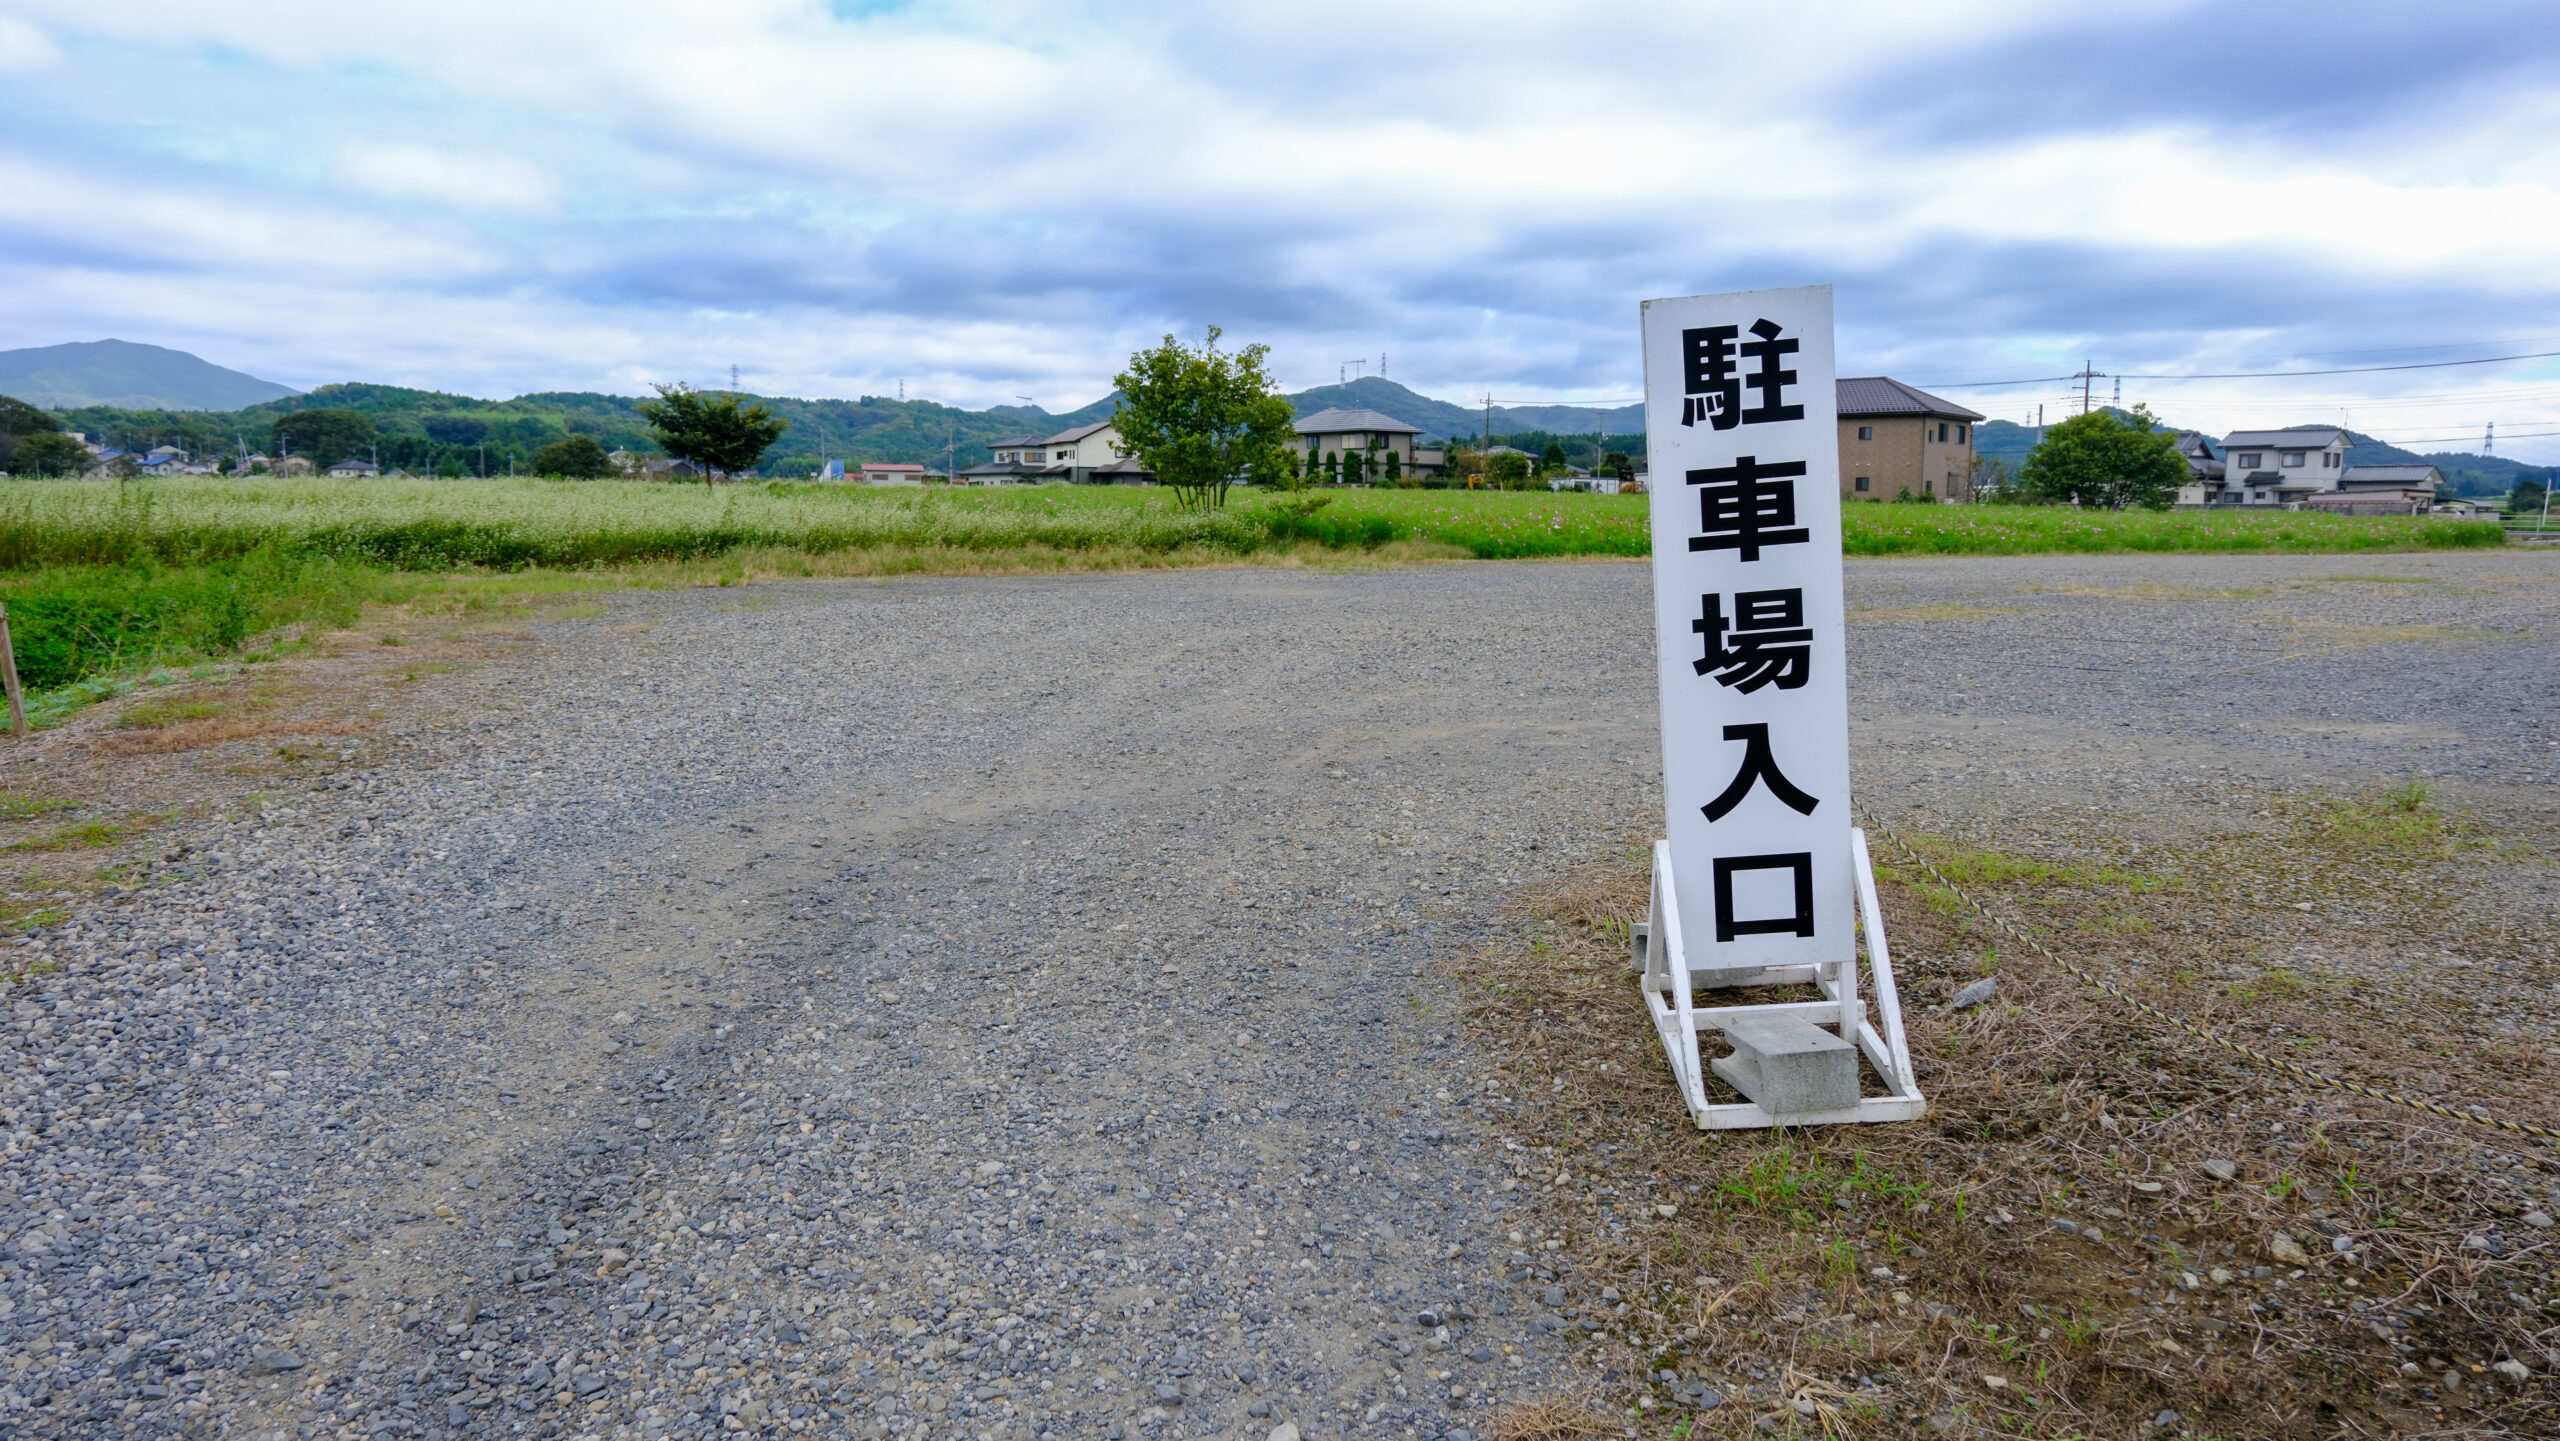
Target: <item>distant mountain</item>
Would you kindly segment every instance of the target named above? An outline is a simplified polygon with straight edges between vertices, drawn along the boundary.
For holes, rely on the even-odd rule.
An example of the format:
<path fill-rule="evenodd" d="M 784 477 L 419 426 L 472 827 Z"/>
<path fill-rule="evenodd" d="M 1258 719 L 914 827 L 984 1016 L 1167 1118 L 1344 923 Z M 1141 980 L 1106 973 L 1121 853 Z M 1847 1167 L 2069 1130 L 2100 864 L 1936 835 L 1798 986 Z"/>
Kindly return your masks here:
<path fill-rule="evenodd" d="M 1312 388 L 1287 397 L 1302 415 L 1330 408 L 1375 410 L 1420 428 L 1437 438 L 1480 436 L 1488 426 L 1487 412 L 1482 406 L 1470 407 L 1428 398 L 1383 377 L 1366 377 L 1348 383 Z M 1489 428 L 1495 436 L 1528 432 L 1636 434 L 1643 430 L 1641 404 L 1606 409 L 1568 406 L 1491 406 Z"/>
<path fill-rule="evenodd" d="M 104 405 L 130 409 L 193 411 L 231 410 L 295 395 L 291 388 L 212 364 L 186 352 L 150 345 L 111 339 L 0 352 L 0 391 L 44 408 Z"/>

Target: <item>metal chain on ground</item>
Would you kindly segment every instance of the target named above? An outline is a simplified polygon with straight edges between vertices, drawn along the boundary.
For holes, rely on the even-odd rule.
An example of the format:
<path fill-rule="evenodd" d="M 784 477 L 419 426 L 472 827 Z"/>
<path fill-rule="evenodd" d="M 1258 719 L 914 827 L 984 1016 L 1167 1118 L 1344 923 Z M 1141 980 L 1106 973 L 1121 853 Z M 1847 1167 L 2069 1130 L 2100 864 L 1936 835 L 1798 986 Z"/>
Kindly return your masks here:
<path fill-rule="evenodd" d="M 2223 1037 L 2140 999 L 2060 955 L 1991 910 L 1959 886 L 1885 824 L 1869 818 L 1866 825 L 1997 929 L 2078 979 L 2136 1011 L 2211 1044 L 2270 1067 L 2297 1080 L 2451 1120 L 2559 1142 L 2560 1130 L 2472 1113 L 2330 1075 Z"/>

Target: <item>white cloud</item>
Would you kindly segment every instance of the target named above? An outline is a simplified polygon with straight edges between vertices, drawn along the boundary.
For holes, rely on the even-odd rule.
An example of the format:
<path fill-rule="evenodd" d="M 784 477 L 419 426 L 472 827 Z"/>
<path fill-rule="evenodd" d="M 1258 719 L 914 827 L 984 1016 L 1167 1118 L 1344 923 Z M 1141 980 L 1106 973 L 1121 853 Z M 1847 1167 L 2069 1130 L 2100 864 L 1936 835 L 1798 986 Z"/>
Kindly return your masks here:
<path fill-rule="evenodd" d="M 488 390 L 723 374 L 733 360 L 777 389 L 909 390 L 999 401 L 1031 389 L 1046 400 L 1095 395 L 1133 343 L 1204 322 L 1275 343 L 1282 373 L 1300 383 L 1332 378 L 1338 356 L 1389 350 L 1397 377 L 1445 393 L 1622 394 L 1634 380 L 1633 299 L 1645 294 L 1836 278 L 1846 355 L 1915 378 L 2101 368 L 2232 368 L 2207 359 L 2495 337 L 2560 299 L 2536 240 L 2560 222 L 2560 94 L 2517 69 L 2559 26 L 2516 21 L 2498 79 L 2463 91 L 2459 56 L 2351 114 L 2317 105 L 2268 117 L 2155 83 L 2177 56 L 2208 53 L 2235 8 L 2263 30 L 2283 19 L 2261 1 L 2133 5 L 2094 20 L 2010 0 L 1950 7 L 937 2 L 843 19 L 820 0 L 457 0 L 354 10 L 317 1 L 16 0 L 18 31 L 80 60 L 0 91 L 0 183 L 42 183 L 0 222 L 23 294 L 109 296 L 75 277 L 185 275 L 170 312 L 257 317 L 297 383 L 349 373 Z M 75 78 L 92 52 L 146 68 L 176 92 L 263 98 L 189 113 L 183 133 Z M 2324 20 L 2324 44 L 2368 70 L 2391 66 L 2356 0 Z M 2133 24 L 2161 44 L 2074 43 L 2090 25 Z M 2130 118 L 2071 110 L 2083 95 L 2136 96 Z M 110 333 L 107 305 L 94 323 L 13 343 Z M 365 362 L 366 315 L 383 316 L 381 362 Z"/>
<path fill-rule="evenodd" d="M 45 33 L 26 21 L 14 17 L 0 16 L 0 74 L 30 74 L 52 67 L 61 60 L 60 53 Z"/>
<path fill-rule="evenodd" d="M 542 169 L 523 160 L 503 156 L 458 154 L 417 143 L 352 143 L 343 148 L 337 173 L 344 182 L 367 193 L 393 199 L 435 201 L 465 212 L 498 211 L 537 213 L 550 210 L 557 199 L 556 186 Z"/>

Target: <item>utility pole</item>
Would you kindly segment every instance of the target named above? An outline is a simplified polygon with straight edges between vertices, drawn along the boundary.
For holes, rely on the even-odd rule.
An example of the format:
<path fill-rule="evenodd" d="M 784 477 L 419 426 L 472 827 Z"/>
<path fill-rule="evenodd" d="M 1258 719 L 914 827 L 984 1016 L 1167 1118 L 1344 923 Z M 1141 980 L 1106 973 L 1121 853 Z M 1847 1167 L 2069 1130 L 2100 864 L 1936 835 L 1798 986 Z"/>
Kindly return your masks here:
<path fill-rule="evenodd" d="M 1489 449 L 1490 445 L 1490 412 L 1492 401 L 1488 389 L 1483 400 L 1485 413 L 1484 420 L 1484 446 Z"/>
<path fill-rule="evenodd" d="M 956 485 L 956 422 L 951 422 L 947 439 L 946 484 Z"/>
<path fill-rule="evenodd" d="M 2088 413 L 2093 405 L 2093 383 L 2096 376 L 2092 361 L 2084 359 L 2084 369 L 2071 378 L 2080 379 L 2083 383 L 2083 414 Z"/>

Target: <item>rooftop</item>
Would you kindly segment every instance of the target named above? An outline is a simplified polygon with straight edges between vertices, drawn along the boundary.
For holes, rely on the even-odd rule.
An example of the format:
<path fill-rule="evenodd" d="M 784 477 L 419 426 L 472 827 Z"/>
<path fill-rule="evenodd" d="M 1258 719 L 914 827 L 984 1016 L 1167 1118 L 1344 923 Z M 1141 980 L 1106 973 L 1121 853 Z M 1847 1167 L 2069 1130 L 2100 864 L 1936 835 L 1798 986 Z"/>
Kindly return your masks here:
<path fill-rule="evenodd" d="M 1333 408 L 1298 419 L 1295 423 L 1295 432 L 1301 435 L 1320 435 L 1358 432 L 1421 435 L 1423 430 L 1373 410 Z"/>
<path fill-rule="evenodd" d="M 1836 383 L 1837 415 L 1842 418 L 1903 415 L 1926 416 L 1967 421 L 1983 421 L 1984 415 L 1887 377 L 1840 378 Z"/>
<path fill-rule="evenodd" d="M 2273 430 L 2232 432 L 2224 437 L 2221 444 L 2225 450 L 2240 447 L 2319 449 L 2346 439 L 2347 433 L 2339 427 L 2305 426 Z"/>

